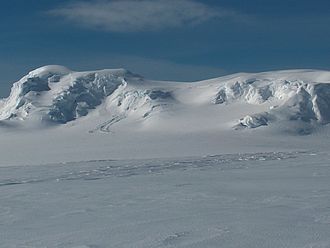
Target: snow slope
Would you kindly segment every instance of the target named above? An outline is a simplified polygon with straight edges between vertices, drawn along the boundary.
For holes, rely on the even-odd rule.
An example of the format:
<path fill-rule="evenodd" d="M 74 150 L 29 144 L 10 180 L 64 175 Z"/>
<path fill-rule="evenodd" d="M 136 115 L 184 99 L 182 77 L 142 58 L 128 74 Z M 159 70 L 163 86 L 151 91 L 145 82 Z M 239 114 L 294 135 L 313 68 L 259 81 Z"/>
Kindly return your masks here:
<path fill-rule="evenodd" d="M 13 85 L 10 96 L 0 101 L 0 155 L 2 164 L 59 162 L 91 159 L 165 157 L 215 154 L 236 152 L 263 151 L 286 149 L 305 149 L 311 146 L 307 141 L 326 147 L 329 133 L 328 126 L 330 119 L 330 72 L 313 70 L 298 70 L 257 73 L 241 73 L 204 81 L 187 83 L 151 81 L 123 69 L 82 72 L 74 72 L 62 66 L 51 65 L 39 68 L 31 72 Z M 291 138 L 283 144 L 287 137 Z"/>

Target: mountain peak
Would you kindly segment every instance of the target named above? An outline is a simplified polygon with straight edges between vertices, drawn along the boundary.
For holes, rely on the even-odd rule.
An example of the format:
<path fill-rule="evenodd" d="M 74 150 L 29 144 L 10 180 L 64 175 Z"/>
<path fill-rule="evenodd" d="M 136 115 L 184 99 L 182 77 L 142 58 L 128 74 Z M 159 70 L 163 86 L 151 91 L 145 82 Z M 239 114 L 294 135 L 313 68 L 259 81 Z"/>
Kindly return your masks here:
<path fill-rule="evenodd" d="M 28 77 L 39 77 L 41 78 L 48 77 L 51 75 L 65 75 L 71 73 L 69 72 L 73 72 L 71 70 L 64 66 L 58 65 L 47 65 L 38 68 L 28 73 Z"/>

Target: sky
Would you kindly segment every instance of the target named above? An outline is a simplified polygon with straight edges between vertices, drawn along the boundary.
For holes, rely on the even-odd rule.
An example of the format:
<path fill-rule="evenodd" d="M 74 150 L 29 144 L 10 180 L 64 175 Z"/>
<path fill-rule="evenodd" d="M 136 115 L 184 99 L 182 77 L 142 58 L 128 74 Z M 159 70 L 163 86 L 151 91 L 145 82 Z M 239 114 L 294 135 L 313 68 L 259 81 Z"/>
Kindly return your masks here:
<path fill-rule="evenodd" d="M 237 72 L 257 72 L 271 70 L 305 68 L 330 70 L 330 0 L 144 0 L 79 0 L 73 1 L 55 0 L 8 0 L 0 2 L 0 97 L 8 96 L 12 84 L 30 71 L 41 66 L 51 64 L 60 64 L 77 71 L 110 68 L 125 68 L 151 79 L 163 80 L 194 81 L 216 77 Z"/>

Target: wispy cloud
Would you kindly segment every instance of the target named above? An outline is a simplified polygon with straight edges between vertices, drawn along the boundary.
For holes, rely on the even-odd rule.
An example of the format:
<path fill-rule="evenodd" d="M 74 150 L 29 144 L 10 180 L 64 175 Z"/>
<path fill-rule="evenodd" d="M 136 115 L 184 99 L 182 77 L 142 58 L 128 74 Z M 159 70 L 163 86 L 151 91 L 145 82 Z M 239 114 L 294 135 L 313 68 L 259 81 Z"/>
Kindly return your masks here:
<path fill-rule="evenodd" d="M 94 1 L 77 1 L 49 11 L 52 16 L 63 17 L 69 21 L 91 28 L 95 28 L 113 32 L 126 32 L 155 31 L 170 28 L 176 28 L 188 26 L 193 26 L 214 19 L 230 18 L 236 15 L 234 12 L 224 9 L 214 8 L 203 3 L 193 0 L 98 0 Z"/>

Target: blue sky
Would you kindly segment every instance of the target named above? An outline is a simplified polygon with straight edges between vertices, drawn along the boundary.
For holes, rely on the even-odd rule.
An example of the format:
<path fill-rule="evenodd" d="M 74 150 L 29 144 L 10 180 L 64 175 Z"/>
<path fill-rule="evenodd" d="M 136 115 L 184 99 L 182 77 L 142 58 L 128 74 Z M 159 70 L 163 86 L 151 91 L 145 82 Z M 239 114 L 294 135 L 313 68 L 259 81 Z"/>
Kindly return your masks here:
<path fill-rule="evenodd" d="M 75 1 L 17 0 L 0 2 L 0 74 L 0 96 L 8 95 L 11 84 L 32 69 L 48 64 L 62 64 L 74 70 L 82 70 L 124 67 L 152 79 L 191 81 L 209 78 L 240 71 L 261 71 L 277 69 L 303 68 L 330 69 L 330 1 L 326 0 L 198 0 L 81 0 Z"/>

